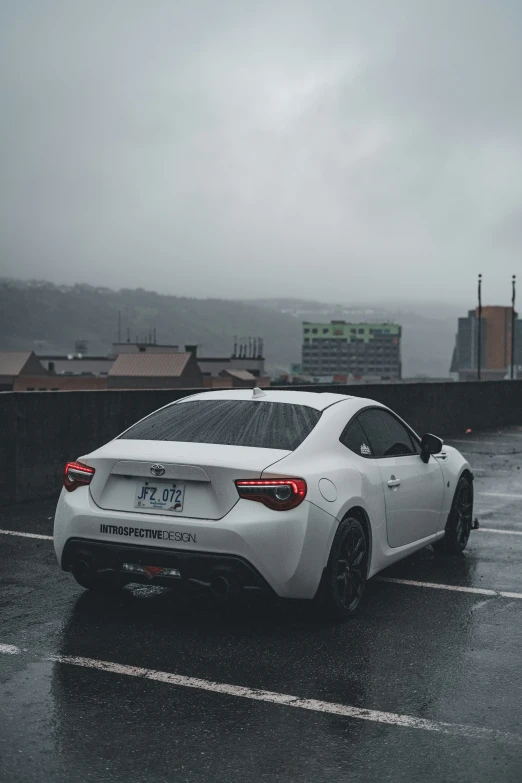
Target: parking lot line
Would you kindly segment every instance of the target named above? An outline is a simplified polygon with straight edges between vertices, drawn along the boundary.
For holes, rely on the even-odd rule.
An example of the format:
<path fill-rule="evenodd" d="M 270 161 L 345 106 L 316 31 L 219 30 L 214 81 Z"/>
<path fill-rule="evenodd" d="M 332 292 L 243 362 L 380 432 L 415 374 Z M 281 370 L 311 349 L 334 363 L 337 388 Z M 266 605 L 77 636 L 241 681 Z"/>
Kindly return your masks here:
<path fill-rule="evenodd" d="M 18 531 L 0 529 L 0 534 L 17 536 L 31 538 L 46 540 L 53 540 L 53 536 L 44 535 L 40 534 L 29 533 Z"/>
<path fill-rule="evenodd" d="M 471 445 L 485 445 L 499 447 L 514 448 L 515 444 L 511 443 L 505 443 L 494 441 L 479 440 L 465 439 L 448 439 L 447 445 L 451 445 L 455 443 Z"/>
<path fill-rule="evenodd" d="M 508 473 L 512 474 L 514 471 L 507 469 L 499 468 L 495 467 L 494 470 L 491 468 L 479 468 L 472 466 L 472 470 L 474 474 L 495 473 L 495 475 L 502 473 Z"/>
<path fill-rule="evenodd" d="M 522 493 L 507 493 L 485 492 L 480 492 L 476 494 L 478 494 L 482 496 L 497 497 L 501 498 L 522 499 Z"/>
<path fill-rule="evenodd" d="M 288 707 L 329 714 L 376 723 L 453 735 L 504 742 L 509 744 L 522 745 L 522 735 L 463 724 L 455 724 L 407 715 L 303 698 L 297 696 L 185 676 L 172 673 L 83 657 L 50 655 L 45 657 L 46 660 L 61 664 L 91 669 L 119 675 L 130 676 L 159 682 L 164 684 L 184 687 Z M 10 654 L 21 651 L 12 645 L 0 645 L 0 653 L 4 652 Z"/>
<path fill-rule="evenodd" d="M 482 532 L 498 534 L 515 535 L 522 535 L 522 531 L 509 530 L 499 529 L 485 528 L 479 527 L 475 532 Z"/>
<path fill-rule="evenodd" d="M 498 433 L 503 437 L 509 437 L 522 439 L 522 431 L 518 433 L 507 433 L 509 432 Z"/>
<path fill-rule="evenodd" d="M 450 585 L 445 584 L 424 582 L 397 578 L 375 576 L 375 581 L 398 584 L 409 586 L 460 592 L 506 598 L 522 599 L 522 593 L 509 592 L 505 591 L 497 591 L 489 589 Z"/>

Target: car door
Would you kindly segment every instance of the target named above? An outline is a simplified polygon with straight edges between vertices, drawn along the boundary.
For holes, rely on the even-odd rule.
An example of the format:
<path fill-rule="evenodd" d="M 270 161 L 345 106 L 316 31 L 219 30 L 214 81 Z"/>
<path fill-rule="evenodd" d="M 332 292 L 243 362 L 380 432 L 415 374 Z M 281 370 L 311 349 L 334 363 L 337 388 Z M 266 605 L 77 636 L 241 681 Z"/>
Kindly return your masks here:
<path fill-rule="evenodd" d="M 387 410 L 375 408 L 365 410 L 358 416 L 358 420 L 368 438 L 368 442 L 380 471 L 385 496 L 387 535 L 390 547 L 399 547 L 427 537 L 437 532 L 444 494 L 444 480 L 442 470 L 437 460 L 431 456 L 427 464 L 420 457 L 420 446 L 401 421 Z"/>

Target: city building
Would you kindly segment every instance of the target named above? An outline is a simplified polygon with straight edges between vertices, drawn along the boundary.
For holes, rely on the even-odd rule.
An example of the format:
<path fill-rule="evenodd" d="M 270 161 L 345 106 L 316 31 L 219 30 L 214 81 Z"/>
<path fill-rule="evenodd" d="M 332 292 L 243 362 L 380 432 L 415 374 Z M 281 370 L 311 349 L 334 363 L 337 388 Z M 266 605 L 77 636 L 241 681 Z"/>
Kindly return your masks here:
<path fill-rule="evenodd" d="M 511 369 L 511 352 L 512 308 L 501 306 L 483 306 L 481 321 L 481 379 L 486 380 L 502 380 L 510 377 Z M 467 317 L 459 318 L 454 350 L 451 363 L 450 372 L 458 374 L 460 381 L 477 380 L 478 358 L 478 344 L 479 322 L 477 309 L 468 311 Z M 515 376 L 520 378 L 522 363 L 522 321 L 515 316 Z"/>
<path fill-rule="evenodd" d="M 100 356 L 89 356 L 73 354 L 67 355 L 38 355 L 38 359 L 48 372 L 61 376 L 107 376 L 114 362 L 114 357 Z"/>
<path fill-rule="evenodd" d="M 198 345 L 185 345 L 185 351 L 180 351 L 178 345 L 156 343 L 154 333 L 149 340 L 120 342 L 113 343 L 111 352 L 105 356 L 88 356 L 86 341 L 76 341 L 74 353 L 64 355 L 44 354 L 36 356 L 29 351 L 20 353 L 8 352 L 2 354 L 5 373 L 0 372 L 0 390 L 34 391 L 39 390 L 94 390 L 110 388 L 176 388 L 183 387 L 226 388 L 268 386 L 271 380 L 265 376 L 265 360 L 263 356 L 263 340 L 259 338 L 248 338 L 234 343 L 233 355 L 217 357 L 198 356 Z M 183 359 L 172 359 L 162 363 L 161 357 L 187 357 Z M 148 356 L 148 362 L 140 361 Z"/>
<path fill-rule="evenodd" d="M 254 378 L 261 378 L 265 376 L 265 360 L 262 353 L 263 347 L 262 340 L 255 340 L 250 339 L 248 342 L 235 344 L 233 352 L 231 356 L 212 357 L 198 356 L 198 346 L 194 345 L 186 345 L 184 350 L 193 352 L 204 377 L 220 377 L 223 371 L 233 370 L 249 372 Z"/>
<path fill-rule="evenodd" d="M 401 357 L 400 352 L 401 326 L 394 324 L 349 323 L 335 320 L 328 323 L 302 322 L 302 354 L 301 371 L 302 375 L 327 382 L 328 380 L 340 382 L 370 378 L 389 380 L 397 380 L 401 378 Z"/>
<path fill-rule="evenodd" d="M 255 378 L 262 378 L 265 373 L 265 360 L 262 354 L 263 348 L 263 341 L 259 338 L 251 338 L 239 343 L 235 342 L 232 356 L 211 357 L 198 355 L 199 346 L 195 344 L 185 345 L 185 351 L 194 355 L 204 378 L 217 380 L 208 386 L 218 386 L 224 371 L 232 370 L 243 371 L 251 374 Z M 160 344 L 153 342 L 133 342 L 113 343 L 112 348 L 111 358 L 106 360 L 112 363 L 117 356 L 122 354 L 151 353 L 179 353 L 178 345 Z"/>
<path fill-rule="evenodd" d="M 108 377 L 108 388 L 127 389 L 194 388 L 203 386 L 203 378 L 193 353 L 189 352 L 167 353 L 158 353 L 147 352 L 143 353 L 123 353 L 119 354 L 109 372 Z"/>
<path fill-rule="evenodd" d="M 169 353 L 148 351 L 139 353 L 119 353 L 108 375 L 108 388 L 194 388 L 198 387 L 211 388 L 240 388 L 269 385 L 269 378 L 262 377 L 260 373 L 263 369 L 264 359 L 252 357 L 197 358 L 197 345 L 186 345 L 185 352 Z M 241 368 L 242 363 L 249 363 L 254 366 L 249 370 Z"/>
<path fill-rule="evenodd" d="M 0 391 L 8 391 L 17 390 L 18 385 L 23 387 L 25 382 L 30 378 L 34 376 L 43 377 L 47 376 L 47 372 L 36 356 L 33 351 L 21 351 L 19 352 L 0 352 Z"/>

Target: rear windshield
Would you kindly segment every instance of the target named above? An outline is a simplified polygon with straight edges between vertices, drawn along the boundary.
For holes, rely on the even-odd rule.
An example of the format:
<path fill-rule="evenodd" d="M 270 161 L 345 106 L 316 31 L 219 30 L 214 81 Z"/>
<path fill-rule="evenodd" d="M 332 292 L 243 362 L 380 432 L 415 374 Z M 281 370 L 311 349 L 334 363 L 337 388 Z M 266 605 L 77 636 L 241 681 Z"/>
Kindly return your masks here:
<path fill-rule="evenodd" d="M 301 444 L 318 422 L 321 412 L 306 406 L 263 401 L 202 400 L 171 405 L 154 413 L 121 435 L 121 439 L 190 442 L 294 450 Z"/>

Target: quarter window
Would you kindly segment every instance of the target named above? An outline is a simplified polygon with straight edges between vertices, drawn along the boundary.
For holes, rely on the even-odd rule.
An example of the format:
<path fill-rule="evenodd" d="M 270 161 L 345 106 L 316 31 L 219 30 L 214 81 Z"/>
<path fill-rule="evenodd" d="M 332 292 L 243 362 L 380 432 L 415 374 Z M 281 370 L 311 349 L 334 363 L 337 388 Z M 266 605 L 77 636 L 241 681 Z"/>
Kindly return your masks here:
<path fill-rule="evenodd" d="M 353 452 L 362 457 L 367 458 L 371 458 L 373 455 L 367 436 L 356 418 L 346 427 L 340 438 L 341 443 Z"/>
<path fill-rule="evenodd" d="M 419 453 L 408 430 L 392 415 L 385 410 L 375 409 L 368 409 L 359 415 L 358 419 L 367 437 L 373 453 L 376 458 L 404 456 Z"/>

